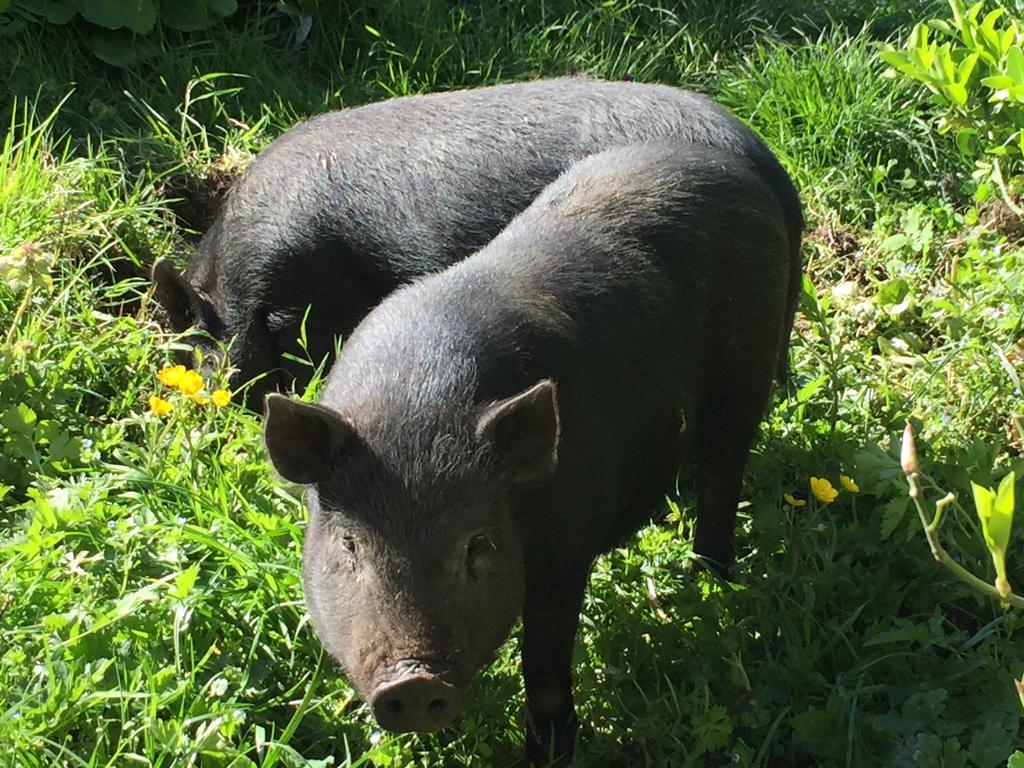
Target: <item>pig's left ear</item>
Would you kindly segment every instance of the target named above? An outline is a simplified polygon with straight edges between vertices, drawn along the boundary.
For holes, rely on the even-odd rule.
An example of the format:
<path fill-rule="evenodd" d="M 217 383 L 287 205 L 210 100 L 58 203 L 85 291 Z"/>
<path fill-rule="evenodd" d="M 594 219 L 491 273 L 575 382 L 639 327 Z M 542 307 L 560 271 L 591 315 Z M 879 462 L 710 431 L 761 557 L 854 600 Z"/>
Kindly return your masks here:
<path fill-rule="evenodd" d="M 556 386 L 552 380 L 544 379 L 525 391 L 489 406 L 480 416 L 476 428 L 477 439 L 491 443 L 501 466 L 516 483 L 529 483 L 548 479 L 557 469 L 560 425 Z"/>
<path fill-rule="evenodd" d="M 352 425 L 336 412 L 322 406 L 300 402 L 272 392 L 265 400 L 264 437 L 268 454 L 272 463 L 281 476 L 290 481 L 303 484 L 317 483 L 328 475 L 333 457 L 355 437 Z"/>
<path fill-rule="evenodd" d="M 181 333 L 194 326 L 204 327 L 205 323 L 204 303 L 199 295 L 168 259 L 162 258 L 154 262 L 151 273 L 151 281 L 154 287 L 155 296 L 166 311 L 172 328 L 176 333 Z"/>

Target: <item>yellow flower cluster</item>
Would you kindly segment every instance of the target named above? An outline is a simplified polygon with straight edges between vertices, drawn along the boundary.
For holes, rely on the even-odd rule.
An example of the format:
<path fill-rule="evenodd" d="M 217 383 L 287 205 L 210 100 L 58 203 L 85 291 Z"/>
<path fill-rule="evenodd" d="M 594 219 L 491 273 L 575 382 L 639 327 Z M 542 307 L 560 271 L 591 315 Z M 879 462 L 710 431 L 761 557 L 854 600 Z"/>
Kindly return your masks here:
<path fill-rule="evenodd" d="M 187 369 L 182 364 L 163 368 L 157 373 L 156 377 L 163 385 L 177 390 L 183 395 L 200 405 L 212 403 L 218 408 L 226 406 L 230 401 L 231 396 L 229 391 L 224 389 L 217 389 L 207 394 L 202 376 L 195 370 Z M 149 408 L 151 412 L 161 417 L 169 415 L 174 410 L 174 405 L 170 400 L 154 395 L 149 398 Z"/>
<path fill-rule="evenodd" d="M 824 504 L 832 503 L 838 496 L 840 491 L 826 478 L 813 477 L 809 478 L 809 484 L 811 495 L 820 502 Z M 839 480 L 841 487 L 848 492 L 854 494 L 859 493 L 859 487 L 852 477 L 841 474 Z M 784 499 L 788 505 L 797 508 L 805 506 L 807 502 L 789 493 L 785 493 Z"/>

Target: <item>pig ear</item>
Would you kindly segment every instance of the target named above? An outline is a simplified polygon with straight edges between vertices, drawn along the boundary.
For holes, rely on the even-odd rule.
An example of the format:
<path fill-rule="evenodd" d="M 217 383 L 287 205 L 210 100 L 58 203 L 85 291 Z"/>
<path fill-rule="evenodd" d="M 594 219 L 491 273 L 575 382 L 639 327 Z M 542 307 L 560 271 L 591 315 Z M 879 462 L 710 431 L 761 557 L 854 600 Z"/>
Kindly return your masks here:
<path fill-rule="evenodd" d="M 520 483 L 536 482 L 550 477 L 557 467 L 560 424 L 555 382 L 545 379 L 523 392 L 489 406 L 480 417 L 475 431 L 479 440 L 491 442 L 501 465 L 514 481 Z"/>
<path fill-rule="evenodd" d="M 162 258 L 153 263 L 151 279 L 155 289 L 155 296 L 167 312 L 172 327 L 175 332 L 181 333 L 194 326 L 202 327 L 204 318 L 202 299 L 193 288 L 168 259 Z"/>
<path fill-rule="evenodd" d="M 322 480 L 329 474 L 332 458 L 355 436 L 352 426 L 337 413 L 322 406 L 300 402 L 272 392 L 265 400 L 264 437 L 267 450 L 272 463 L 281 476 L 290 481 L 303 484 L 310 484 Z"/>

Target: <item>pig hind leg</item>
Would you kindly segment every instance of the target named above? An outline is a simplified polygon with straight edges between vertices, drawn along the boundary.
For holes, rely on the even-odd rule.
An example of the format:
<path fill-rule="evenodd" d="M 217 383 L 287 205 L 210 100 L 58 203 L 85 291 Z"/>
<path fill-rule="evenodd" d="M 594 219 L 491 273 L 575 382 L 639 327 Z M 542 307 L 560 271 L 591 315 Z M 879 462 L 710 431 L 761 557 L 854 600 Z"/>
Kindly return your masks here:
<path fill-rule="evenodd" d="M 776 364 L 775 355 L 763 351 L 777 349 L 778 344 L 762 341 L 755 349 L 745 344 L 738 355 L 722 355 L 706 381 L 695 440 L 697 515 L 694 551 L 711 568 L 725 575 L 733 561 L 733 536 L 743 477 L 748 455 L 771 396 L 773 374 Z"/>

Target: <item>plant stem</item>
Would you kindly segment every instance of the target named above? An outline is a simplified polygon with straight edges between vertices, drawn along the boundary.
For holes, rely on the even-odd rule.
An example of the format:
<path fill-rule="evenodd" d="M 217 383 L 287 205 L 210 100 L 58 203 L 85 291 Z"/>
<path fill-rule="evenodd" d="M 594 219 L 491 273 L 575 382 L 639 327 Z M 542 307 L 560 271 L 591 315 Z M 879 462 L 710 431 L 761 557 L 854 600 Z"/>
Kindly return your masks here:
<path fill-rule="evenodd" d="M 17 327 L 31 300 L 33 293 L 31 284 L 26 290 L 21 302 L 18 306 L 11 321 L 11 324 L 5 336 L 5 346 L 11 346 Z"/>
<path fill-rule="evenodd" d="M 906 475 L 910 489 L 909 494 L 918 511 L 933 557 L 950 571 L 959 579 L 985 594 L 1001 602 L 1009 604 L 1017 608 L 1024 608 L 1024 598 L 1011 593 L 1004 597 L 991 585 L 969 572 L 952 558 L 940 543 L 938 535 L 938 523 L 944 508 L 954 501 L 955 497 L 951 492 L 936 503 L 935 515 L 930 517 L 923 501 L 919 475 L 916 471 Z"/>

